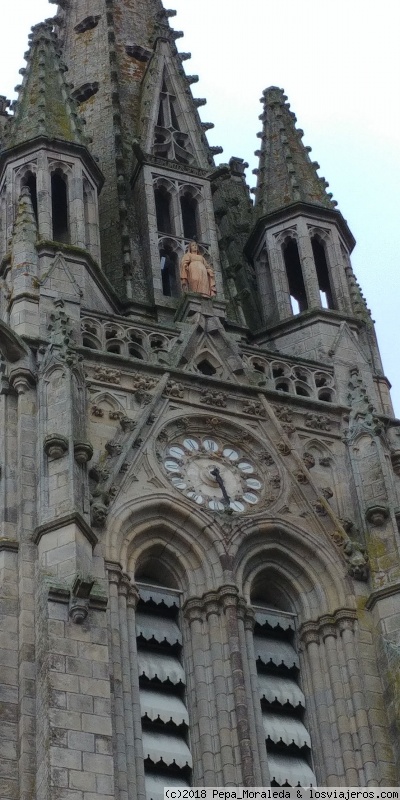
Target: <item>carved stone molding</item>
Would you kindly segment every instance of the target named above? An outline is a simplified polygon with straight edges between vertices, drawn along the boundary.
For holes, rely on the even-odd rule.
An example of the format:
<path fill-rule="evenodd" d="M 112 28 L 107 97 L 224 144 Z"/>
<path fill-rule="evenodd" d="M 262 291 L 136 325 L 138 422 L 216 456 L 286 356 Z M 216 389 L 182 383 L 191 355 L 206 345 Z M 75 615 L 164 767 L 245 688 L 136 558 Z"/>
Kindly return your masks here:
<path fill-rule="evenodd" d="M 320 645 L 323 641 L 330 636 L 337 638 L 344 631 L 349 629 L 354 631 L 357 618 L 357 612 L 352 609 L 344 608 L 336 611 L 332 614 L 326 614 L 322 616 L 317 620 L 303 623 L 299 631 L 299 637 L 301 642 L 306 648 L 313 643 Z"/>
<path fill-rule="evenodd" d="M 79 529 L 92 546 L 94 548 L 98 541 L 97 537 L 85 520 L 78 512 L 76 512 L 57 518 L 37 527 L 34 532 L 33 537 L 34 544 L 39 544 L 41 538 L 48 533 L 59 529 L 71 524 L 76 524 Z"/>

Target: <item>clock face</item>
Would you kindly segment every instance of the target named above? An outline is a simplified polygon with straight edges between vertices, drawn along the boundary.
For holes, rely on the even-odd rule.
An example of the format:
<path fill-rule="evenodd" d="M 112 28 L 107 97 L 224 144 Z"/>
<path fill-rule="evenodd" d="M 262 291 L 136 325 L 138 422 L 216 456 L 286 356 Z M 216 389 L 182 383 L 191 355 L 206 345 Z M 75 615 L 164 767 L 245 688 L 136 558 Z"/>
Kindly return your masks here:
<path fill-rule="evenodd" d="M 212 511 L 223 511 L 229 509 L 234 512 L 241 513 L 250 510 L 260 502 L 264 486 L 264 481 L 254 462 L 235 445 L 210 437 L 186 436 L 168 446 L 163 460 L 164 468 L 173 486 L 196 504 Z"/>

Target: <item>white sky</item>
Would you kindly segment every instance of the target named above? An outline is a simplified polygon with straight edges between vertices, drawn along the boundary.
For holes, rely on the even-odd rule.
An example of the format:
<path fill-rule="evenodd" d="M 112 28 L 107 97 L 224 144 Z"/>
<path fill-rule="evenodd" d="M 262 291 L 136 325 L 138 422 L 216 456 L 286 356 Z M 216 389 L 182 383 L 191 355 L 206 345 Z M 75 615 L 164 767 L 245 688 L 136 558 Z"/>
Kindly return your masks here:
<path fill-rule="evenodd" d="M 194 96 L 207 97 L 208 103 L 201 111 L 202 120 L 215 122 L 215 130 L 209 133 L 210 143 L 224 146 L 224 153 L 219 160 L 228 161 L 231 155 L 240 156 L 250 163 L 248 179 L 251 186 L 256 185 L 251 170 L 257 164 L 253 154 L 259 143 L 256 134 L 261 127 L 259 98 L 263 89 L 271 84 L 283 87 L 305 133 L 304 142 L 313 148 L 312 157 L 321 164 L 320 174 L 330 180 L 330 188 L 358 243 L 353 255 L 353 266 L 375 320 L 385 370 L 393 385 L 392 395 L 396 410 L 400 416 L 400 384 L 397 349 L 400 345 L 399 319 L 400 313 L 400 210 L 399 197 L 400 175 L 400 107 L 397 99 L 400 79 L 400 3 L 392 0 L 302 0 L 165 0 L 165 5 L 178 9 L 177 17 L 171 20 L 174 27 L 185 32 L 185 37 L 177 42 L 179 50 L 192 52 L 192 60 L 184 63 L 188 74 L 199 74 L 201 81 L 193 86 Z M 2 46 L 0 50 L 0 93 L 13 98 L 13 87 L 21 80 L 17 70 L 22 66 L 30 25 L 56 13 L 56 7 L 45 0 L 12 0 L 1 13 L 2 27 Z"/>

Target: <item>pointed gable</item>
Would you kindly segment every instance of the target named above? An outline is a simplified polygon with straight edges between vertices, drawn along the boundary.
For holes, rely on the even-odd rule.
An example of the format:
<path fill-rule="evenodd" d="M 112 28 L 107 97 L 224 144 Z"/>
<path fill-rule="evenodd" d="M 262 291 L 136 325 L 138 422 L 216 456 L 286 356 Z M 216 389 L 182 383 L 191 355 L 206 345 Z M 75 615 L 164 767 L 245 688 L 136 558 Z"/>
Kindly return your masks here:
<path fill-rule="evenodd" d="M 332 199 L 332 195 L 326 192 L 327 182 L 317 174 L 318 164 L 311 161 L 309 154 L 310 148 L 305 147 L 302 142 L 303 131 L 296 128 L 296 117 L 291 111 L 283 90 L 276 87 L 270 87 L 264 91 L 262 100 L 264 109 L 260 118 L 263 122 L 263 130 L 259 135 L 261 139 L 261 149 L 258 153 L 259 159 L 258 180 L 256 194 L 256 205 L 260 213 L 268 214 L 300 201 L 333 210 L 337 204 Z"/>
<path fill-rule="evenodd" d="M 19 97 L 15 105 L 15 115 L 6 140 L 7 149 L 41 136 L 82 145 L 86 145 L 82 124 L 64 77 L 66 67 L 62 64 L 56 44 L 56 37 L 53 31 L 51 22 L 44 22 L 32 27 L 31 44 L 27 56 L 27 62 L 22 85 L 19 91 Z"/>
<path fill-rule="evenodd" d="M 171 162 L 208 169 L 213 165 L 212 151 L 202 130 L 202 124 L 197 110 L 197 106 L 190 89 L 190 84 L 197 80 L 197 75 L 190 78 L 185 75 L 179 56 L 174 45 L 168 40 L 160 37 L 155 46 L 155 50 L 143 81 L 139 136 L 142 149 L 147 152 Z"/>

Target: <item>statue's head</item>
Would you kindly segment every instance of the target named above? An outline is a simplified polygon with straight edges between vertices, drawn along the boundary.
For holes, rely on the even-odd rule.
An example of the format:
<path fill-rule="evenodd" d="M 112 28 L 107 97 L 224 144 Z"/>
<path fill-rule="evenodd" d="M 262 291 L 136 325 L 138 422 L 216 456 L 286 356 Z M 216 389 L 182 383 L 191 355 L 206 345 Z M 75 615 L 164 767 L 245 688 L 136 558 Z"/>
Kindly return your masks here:
<path fill-rule="evenodd" d="M 191 253 L 198 253 L 199 251 L 198 245 L 197 242 L 193 241 L 189 243 L 188 252 Z"/>

